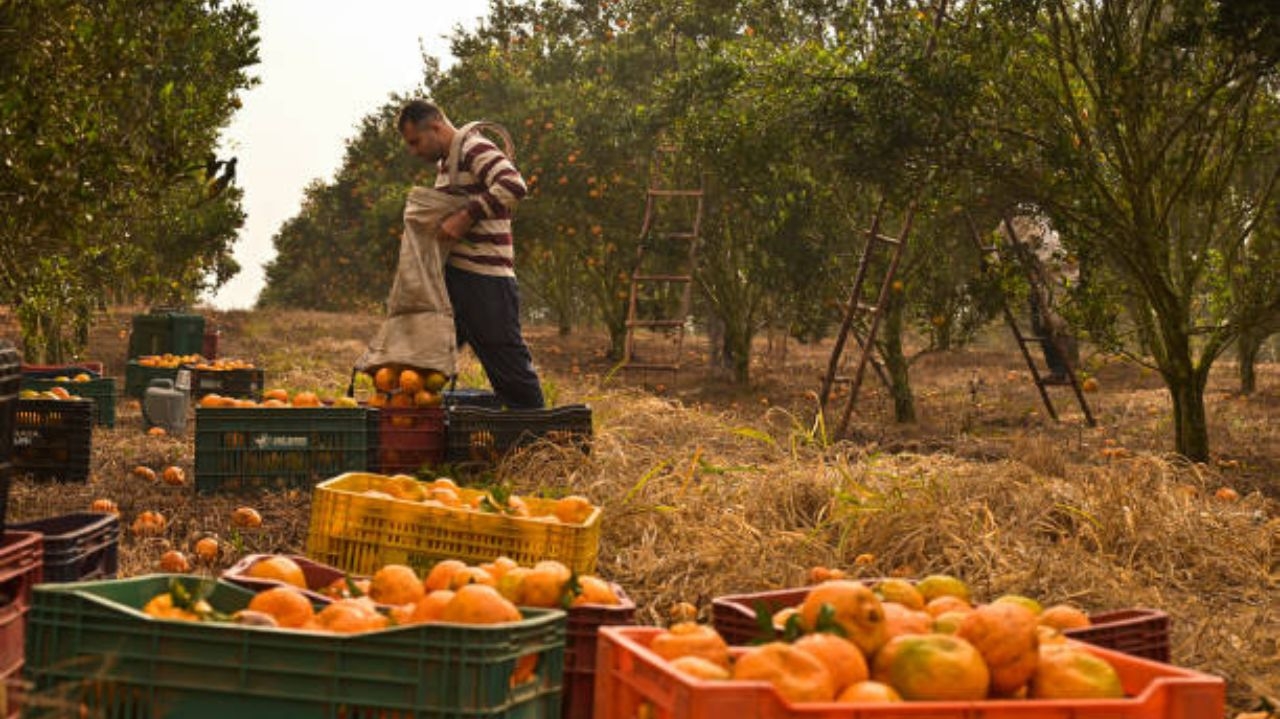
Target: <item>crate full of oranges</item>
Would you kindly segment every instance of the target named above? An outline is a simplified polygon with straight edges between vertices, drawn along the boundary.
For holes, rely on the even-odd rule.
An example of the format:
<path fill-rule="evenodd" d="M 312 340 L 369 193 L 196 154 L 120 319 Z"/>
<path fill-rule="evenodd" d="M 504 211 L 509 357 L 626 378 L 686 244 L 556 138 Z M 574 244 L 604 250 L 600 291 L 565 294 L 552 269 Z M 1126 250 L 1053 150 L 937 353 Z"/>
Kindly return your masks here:
<path fill-rule="evenodd" d="M 448 378 L 440 371 L 384 366 L 371 373 L 374 389 L 368 401 L 369 406 L 378 410 L 377 464 L 372 468 L 384 473 L 415 472 L 421 467 L 438 465 L 444 460 L 446 445 L 443 390 Z"/>

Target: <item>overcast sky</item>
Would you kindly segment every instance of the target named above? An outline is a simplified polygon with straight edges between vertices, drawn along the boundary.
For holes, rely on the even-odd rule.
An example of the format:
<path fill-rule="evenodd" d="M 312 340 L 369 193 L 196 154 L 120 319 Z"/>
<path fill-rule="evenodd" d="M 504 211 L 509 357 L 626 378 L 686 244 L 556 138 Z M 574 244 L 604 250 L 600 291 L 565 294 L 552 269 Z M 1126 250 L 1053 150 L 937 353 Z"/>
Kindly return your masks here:
<path fill-rule="evenodd" d="M 251 69 L 262 82 L 242 96 L 243 106 L 224 135 L 222 156 L 237 156 L 237 182 L 244 191 L 243 205 L 248 217 L 233 251 L 242 271 L 208 301 L 220 309 L 252 307 L 264 283 L 263 265 L 274 256 L 271 238 L 283 222 L 297 213 L 305 185 L 315 178 L 330 180 L 341 162 L 345 140 L 352 136 L 360 119 L 378 108 L 392 92 L 407 92 L 421 85 L 422 72 L 421 49 L 449 64 L 447 36 L 456 25 L 474 28 L 479 18 L 488 14 L 487 0 L 251 0 L 260 17 L 260 64 Z"/>

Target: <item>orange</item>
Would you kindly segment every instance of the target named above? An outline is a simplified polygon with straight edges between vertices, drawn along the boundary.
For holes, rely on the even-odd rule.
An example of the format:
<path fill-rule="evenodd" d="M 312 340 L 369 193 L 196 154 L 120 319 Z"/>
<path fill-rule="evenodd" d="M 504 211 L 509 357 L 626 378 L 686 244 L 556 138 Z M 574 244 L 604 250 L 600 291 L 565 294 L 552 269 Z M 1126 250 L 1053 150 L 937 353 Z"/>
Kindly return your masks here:
<path fill-rule="evenodd" d="M 163 436 L 167 435 L 167 431 L 163 427 L 157 426 L 153 426 L 146 431 L 149 436 Z"/>
<path fill-rule="evenodd" d="M 400 374 L 398 380 L 399 389 L 405 394 L 411 397 L 420 391 L 424 391 L 425 385 L 422 376 L 416 371 L 412 369 L 405 369 Z"/>
<path fill-rule="evenodd" d="M 261 516 L 255 509 L 248 507 L 242 506 L 237 508 L 233 511 L 231 519 L 234 526 L 242 528 L 253 528 L 260 527 L 263 521 Z"/>
<path fill-rule="evenodd" d="M 251 565 L 246 571 L 246 575 L 254 578 L 277 581 L 303 589 L 308 589 L 304 572 L 296 562 L 287 556 L 279 555 L 274 555 L 263 558 Z"/>
<path fill-rule="evenodd" d="M 487 585 L 496 587 L 497 582 L 487 571 L 482 568 L 473 566 L 467 566 L 457 571 L 451 576 L 449 589 L 455 590 L 465 585 L 474 583 Z"/>
<path fill-rule="evenodd" d="M 698 656 L 715 664 L 728 668 L 730 664 L 728 645 L 714 628 L 692 622 L 682 622 L 673 625 L 652 639 L 649 649 L 668 661 L 681 656 Z"/>
<path fill-rule="evenodd" d="M 368 596 L 376 602 L 381 604 L 402 605 L 416 602 L 425 595 L 424 585 L 411 567 L 397 564 L 389 564 L 380 568 L 371 579 Z"/>
<path fill-rule="evenodd" d="M 445 607 L 452 599 L 455 593 L 450 590 L 436 590 L 427 594 L 411 605 L 406 605 L 409 610 L 405 616 L 399 619 L 401 623 L 422 623 L 439 621 Z"/>
<path fill-rule="evenodd" d="M 444 606 L 440 614 L 440 621 L 469 624 L 493 624 L 521 621 L 522 615 L 514 604 L 499 594 L 495 588 L 481 584 L 468 584 L 454 591 L 454 595 Z"/>
<path fill-rule="evenodd" d="M 727 680 L 731 678 L 731 674 L 727 668 L 712 662 L 700 656 L 686 655 L 670 660 L 669 664 L 674 669 L 694 678 L 702 680 Z"/>
<path fill-rule="evenodd" d="M 775 630 L 779 632 L 785 631 L 788 623 L 793 615 L 798 617 L 799 613 L 799 607 L 784 607 L 773 614 L 772 619 L 772 625 Z"/>
<path fill-rule="evenodd" d="M 955 634 L 958 630 L 960 625 L 971 610 L 960 610 L 944 612 L 933 618 L 932 633 Z"/>
<path fill-rule="evenodd" d="M 888 684 L 907 701 L 974 701 L 986 698 L 990 681 L 990 674 L 978 650 L 966 641 L 950 635 L 936 634 L 902 635 L 891 639 L 875 657 L 872 666 L 872 679 Z"/>
<path fill-rule="evenodd" d="M 1067 604 L 1057 604 L 1044 609 L 1038 617 L 1039 624 L 1050 627 L 1060 631 L 1087 627 L 1091 625 L 1091 621 L 1086 613 L 1077 607 Z"/>
<path fill-rule="evenodd" d="M 874 681 L 864 681 L 851 685 L 837 696 L 836 701 L 843 703 L 874 703 L 903 702 L 902 697 L 889 685 Z"/>
<path fill-rule="evenodd" d="M 130 471 L 134 476 L 144 480 L 153 482 L 157 480 L 157 475 L 155 471 L 148 467 L 142 466 L 136 466 Z"/>
<path fill-rule="evenodd" d="M 925 604 L 925 611 L 935 618 L 949 612 L 965 612 L 972 611 L 973 607 L 965 600 L 955 596 L 947 595 L 943 595 L 930 600 Z"/>
<path fill-rule="evenodd" d="M 98 513 L 110 513 L 119 515 L 120 511 L 117 505 L 113 500 L 106 498 L 100 498 L 93 500 L 88 511 Z"/>
<path fill-rule="evenodd" d="M 962 620 L 955 636 L 966 640 L 978 650 L 987 666 L 990 674 L 990 693 L 997 696 L 1008 696 L 1024 686 L 1035 672 L 1039 657 L 1039 646 L 1036 615 L 1020 603 L 1003 602 L 978 606 Z"/>
<path fill-rule="evenodd" d="M 169 466 L 164 469 L 161 476 L 165 483 L 172 486 L 182 486 L 185 482 L 185 473 L 182 468 L 175 466 Z"/>
<path fill-rule="evenodd" d="M 399 376 L 397 371 L 389 366 L 385 366 L 378 369 L 374 376 L 374 383 L 376 388 L 384 392 L 390 392 L 398 387 L 399 383 Z"/>
<path fill-rule="evenodd" d="M 960 598 L 967 603 L 971 603 L 971 595 L 968 586 L 962 581 L 950 575 L 942 574 L 934 574 L 921 579 L 915 586 L 916 590 L 921 594 L 926 603 L 941 596 L 952 596 Z"/>
<path fill-rule="evenodd" d="M 834 611 L 833 618 L 846 637 L 859 647 L 865 656 L 872 656 L 888 638 L 883 608 L 879 599 L 868 587 L 860 582 L 849 580 L 833 580 L 815 586 L 806 597 L 800 608 L 801 619 L 804 626 L 811 631 L 823 629 L 817 626 L 823 605 L 830 605 Z"/>
<path fill-rule="evenodd" d="M 616 606 L 620 603 L 619 598 L 609 583 L 595 575 L 580 575 L 577 580 L 581 591 L 572 601 L 571 606 L 594 605 Z"/>
<path fill-rule="evenodd" d="M 297 407 L 309 407 L 307 408 L 321 407 L 322 405 L 318 397 L 314 392 L 306 391 L 300 391 L 295 394 L 291 401 L 292 406 Z"/>
<path fill-rule="evenodd" d="M 865 658 L 855 644 L 841 637 L 828 633 L 816 633 L 803 636 L 794 642 L 793 646 L 814 656 L 826 667 L 832 678 L 835 694 L 856 683 L 868 679 L 869 673 Z"/>
<path fill-rule="evenodd" d="M 1124 696 L 1124 690 L 1118 674 L 1109 663 L 1081 648 L 1067 644 L 1049 644 L 1041 649 L 1038 665 L 1029 685 L 1028 697 L 1034 699 L 1097 699 L 1120 698 Z"/>
<path fill-rule="evenodd" d="M 826 666 L 815 656 L 794 646 L 781 642 L 772 642 L 751 648 L 737 657 L 732 668 L 732 675 L 735 680 L 762 680 L 771 683 L 781 696 L 792 702 L 816 702 L 831 701 L 835 695 L 834 681 Z"/>
<path fill-rule="evenodd" d="M 1022 595 L 1012 594 L 1007 594 L 999 597 L 992 601 L 991 604 L 1010 603 L 1017 604 L 1023 606 L 1029 610 L 1035 615 L 1040 615 L 1043 610 L 1042 604 L 1036 600 Z"/>
<path fill-rule="evenodd" d="M 438 370 L 431 370 L 427 372 L 424 382 L 426 390 L 431 392 L 438 393 L 441 391 L 447 382 L 447 376 Z"/>
<path fill-rule="evenodd" d="M 424 389 L 413 394 L 413 406 L 418 407 L 439 407 L 443 402 L 442 394 Z"/>
<path fill-rule="evenodd" d="M 920 634 L 929 633 L 933 630 L 934 618 L 926 612 L 910 609 L 897 602 L 882 602 L 882 607 L 885 613 L 886 630 L 889 637 L 905 634 Z"/>
<path fill-rule="evenodd" d="M 217 559 L 219 552 L 219 545 L 218 540 L 214 537 L 208 536 L 200 539 L 194 544 L 194 552 L 199 559 L 206 562 L 212 562 Z"/>
<path fill-rule="evenodd" d="M 554 560 L 545 560 L 537 563 L 522 581 L 523 604 L 528 606 L 552 608 L 559 608 L 565 597 L 566 585 L 573 573 L 563 564 Z"/>
<path fill-rule="evenodd" d="M 564 524 L 584 524 L 594 511 L 594 507 L 588 499 L 579 495 L 569 495 L 556 500 L 551 511 Z"/>
<path fill-rule="evenodd" d="M 309 600 L 299 591 L 291 587 L 275 587 L 254 595 L 248 605 L 248 609 L 270 615 L 281 628 L 301 628 L 310 623 L 315 617 L 315 612 Z"/>
<path fill-rule="evenodd" d="M 266 400 L 275 400 L 287 404 L 290 400 L 287 390 L 280 388 L 273 388 L 264 391 L 262 397 L 265 403 Z"/>
<path fill-rule="evenodd" d="M 925 601 L 922 594 L 908 581 L 901 578 L 885 578 L 875 588 L 876 593 L 884 602 L 895 602 L 909 609 L 916 610 L 923 610 L 925 606 Z"/>
<path fill-rule="evenodd" d="M 168 550 L 160 557 L 159 564 L 162 571 L 173 573 L 185 573 L 190 571 L 190 564 L 185 555 L 176 550 Z"/>
<path fill-rule="evenodd" d="M 387 618 L 377 613 L 369 604 L 358 599 L 341 599 L 324 608 L 315 616 L 315 623 L 320 629 L 345 634 L 369 631 L 385 628 L 388 623 Z"/>
<path fill-rule="evenodd" d="M 173 596 L 167 592 L 155 596 L 145 604 L 142 610 L 147 615 L 158 618 L 188 621 L 199 621 L 199 615 L 192 611 L 175 606 Z"/>
<path fill-rule="evenodd" d="M 453 574 L 467 567 L 466 563 L 455 559 L 448 559 L 437 562 L 431 569 L 423 581 L 424 587 L 426 591 L 449 589 Z"/>
<path fill-rule="evenodd" d="M 825 566 L 818 565 L 811 568 L 809 574 L 810 584 L 817 584 L 836 579 L 842 579 L 846 578 L 846 574 L 843 570 L 835 569 L 831 569 Z"/>
<path fill-rule="evenodd" d="M 533 570 L 529 568 L 516 566 L 506 571 L 498 582 L 497 587 L 500 593 L 509 600 L 518 605 L 525 605 L 523 581 Z"/>
<path fill-rule="evenodd" d="M 508 557 L 504 556 L 500 556 L 491 562 L 479 565 L 484 569 L 494 578 L 496 582 L 501 581 L 502 577 L 510 570 L 518 566 L 516 562 Z"/>
<path fill-rule="evenodd" d="M 163 533 L 166 525 L 166 520 L 160 513 L 148 510 L 140 513 L 135 519 L 131 527 L 132 533 L 136 536 L 157 536 Z"/>

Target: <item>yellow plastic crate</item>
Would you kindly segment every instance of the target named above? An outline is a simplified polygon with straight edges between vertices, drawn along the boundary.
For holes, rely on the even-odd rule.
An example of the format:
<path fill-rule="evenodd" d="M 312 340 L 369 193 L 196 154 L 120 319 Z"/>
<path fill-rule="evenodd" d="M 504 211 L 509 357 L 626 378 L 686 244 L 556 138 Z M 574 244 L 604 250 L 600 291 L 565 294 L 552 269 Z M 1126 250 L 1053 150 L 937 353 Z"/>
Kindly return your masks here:
<path fill-rule="evenodd" d="M 577 525 L 425 504 L 383 496 L 363 494 L 368 491 L 385 492 L 388 476 L 354 471 L 315 485 L 306 549 L 311 558 L 351 573 L 370 575 L 386 564 L 405 564 L 422 574 L 441 559 L 457 559 L 476 564 L 504 555 L 525 566 L 544 560 L 557 560 L 579 573 L 595 572 L 600 537 L 600 511 L 597 507 L 583 524 Z M 550 513 L 554 500 L 523 497 L 534 517 Z M 460 489 L 459 494 L 465 505 L 484 493 L 480 490 Z"/>

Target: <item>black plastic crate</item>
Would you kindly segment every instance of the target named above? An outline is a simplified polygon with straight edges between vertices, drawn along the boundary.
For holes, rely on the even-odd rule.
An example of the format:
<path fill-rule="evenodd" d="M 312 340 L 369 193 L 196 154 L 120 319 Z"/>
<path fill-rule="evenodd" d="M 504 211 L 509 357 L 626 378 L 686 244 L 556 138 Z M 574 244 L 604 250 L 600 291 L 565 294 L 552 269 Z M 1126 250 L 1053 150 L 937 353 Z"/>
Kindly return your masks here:
<path fill-rule="evenodd" d="M 8 463 L 12 452 L 13 432 L 21 380 L 21 353 L 7 341 L 0 341 L 0 463 Z"/>
<path fill-rule="evenodd" d="M 14 473 L 13 463 L 3 460 L 0 464 L 0 536 L 6 531 L 6 521 L 8 497 Z"/>
<path fill-rule="evenodd" d="M 15 419 L 13 461 L 15 474 L 28 474 L 35 477 L 77 482 L 87 481 L 90 465 L 94 403 L 88 400 L 36 400 L 20 399 Z"/>
<path fill-rule="evenodd" d="M 492 391 L 488 390 L 469 388 L 447 390 L 443 391 L 443 404 L 446 408 L 461 407 L 475 407 L 498 410 L 503 408 L 502 402 Z"/>
<path fill-rule="evenodd" d="M 21 383 L 22 388 L 41 392 L 50 390 L 56 387 L 61 387 L 71 394 L 94 402 L 95 406 L 94 416 L 97 424 L 107 427 L 114 427 L 115 419 L 115 404 L 116 390 L 115 379 L 110 377 L 91 379 L 87 381 L 61 380 L 36 378 L 24 373 Z"/>
<path fill-rule="evenodd" d="M 546 409 L 517 409 L 498 410 L 464 406 L 448 408 L 446 412 L 446 461 L 450 463 L 495 463 L 505 454 L 520 447 L 539 442 L 549 442 L 573 447 L 589 454 L 592 434 L 592 412 L 589 405 L 578 404 Z"/>
<path fill-rule="evenodd" d="M 12 531 L 37 532 L 43 535 L 44 582 L 69 582 L 116 578 L 118 570 L 118 549 L 120 529 L 118 516 L 111 513 L 75 513 L 11 525 Z"/>
<path fill-rule="evenodd" d="M 195 483 L 197 491 L 204 493 L 216 491 L 245 491 L 258 489 L 309 488 L 316 483 L 348 471 L 368 470 L 371 437 L 368 410 L 361 408 L 296 408 L 213 408 L 197 407 L 195 413 Z"/>
<path fill-rule="evenodd" d="M 151 355 L 173 354 L 178 355 L 199 354 L 203 351 L 205 318 L 200 315 L 183 313 L 163 308 L 155 308 L 150 313 L 134 315 L 129 342 L 129 358 Z"/>
<path fill-rule="evenodd" d="M 215 394 L 226 397 L 261 400 L 264 387 L 264 371 L 260 368 L 235 369 L 223 370 L 201 369 L 193 365 L 187 365 L 183 367 L 191 371 L 191 384 L 190 389 L 193 401 L 210 394 Z"/>

